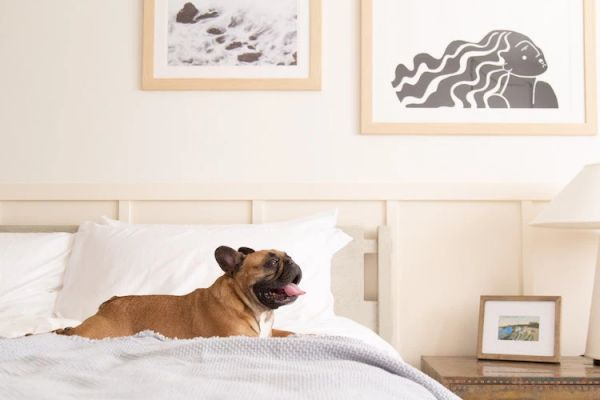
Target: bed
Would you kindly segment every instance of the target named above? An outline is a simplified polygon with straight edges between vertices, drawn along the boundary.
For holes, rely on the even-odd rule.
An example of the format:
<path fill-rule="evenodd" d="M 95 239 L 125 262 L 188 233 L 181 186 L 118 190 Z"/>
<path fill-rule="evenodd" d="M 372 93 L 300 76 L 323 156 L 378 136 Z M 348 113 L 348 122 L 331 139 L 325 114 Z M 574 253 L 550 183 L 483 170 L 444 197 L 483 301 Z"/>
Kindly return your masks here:
<path fill-rule="evenodd" d="M 267 399 L 271 398 L 300 399 L 376 398 L 385 399 L 458 399 L 452 393 L 416 369 L 403 362 L 400 356 L 386 340 L 390 338 L 393 319 L 390 310 L 390 233 L 388 227 L 380 226 L 375 237 L 367 238 L 361 227 L 341 227 L 353 240 L 335 256 L 332 265 L 331 289 L 335 298 L 335 317 L 287 324 L 284 328 L 298 333 L 288 338 L 202 338 L 187 340 L 168 339 L 154 332 L 144 331 L 132 337 L 91 341 L 83 338 L 61 336 L 42 332 L 76 322 L 56 318 L 37 321 L 37 335 L 0 339 L 0 398 L 12 399 L 35 398 L 112 398 L 135 399 L 140 398 Z M 377 259 L 378 294 L 376 299 L 365 299 L 364 286 L 366 256 Z M 0 232 L 75 232 L 78 226 L 0 226 Z M 19 321 L 15 321 L 13 328 L 18 330 Z"/>

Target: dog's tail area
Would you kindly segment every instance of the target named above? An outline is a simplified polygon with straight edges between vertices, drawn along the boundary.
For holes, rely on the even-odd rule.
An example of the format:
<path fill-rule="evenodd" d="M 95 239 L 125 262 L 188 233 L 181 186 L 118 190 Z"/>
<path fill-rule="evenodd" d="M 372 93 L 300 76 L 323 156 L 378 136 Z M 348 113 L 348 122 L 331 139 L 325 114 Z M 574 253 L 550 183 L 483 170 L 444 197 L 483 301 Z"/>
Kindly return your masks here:
<path fill-rule="evenodd" d="M 68 335 L 68 336 L 72 335 L 73 328 L 71 327 L 67 327 L 65 328 L 58 329 L 48 332 L 50 333 L 54 333 L 60 335 Z M 27 333 L 23 335 L 23 337 L 27 337 L 37 335 L 33 333 Z"/>

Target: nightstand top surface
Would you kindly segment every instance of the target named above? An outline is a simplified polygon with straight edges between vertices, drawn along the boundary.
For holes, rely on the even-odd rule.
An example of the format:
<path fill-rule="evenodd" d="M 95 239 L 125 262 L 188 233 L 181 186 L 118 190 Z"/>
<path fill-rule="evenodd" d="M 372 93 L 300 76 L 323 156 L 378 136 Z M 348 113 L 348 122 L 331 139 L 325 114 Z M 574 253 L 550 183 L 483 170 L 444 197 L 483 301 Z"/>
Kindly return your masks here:
<path fill-rule="evenodd" d="M 563 357 L 560 364 L 551 364 L 524 362 L 496 361 L 487 361 L 479 360 L 475 357 L 422 357 L 423 369 L 435 373 L 435 379 L 449 381 L 456 379 L 461 380 L 465 379 L 472 380 L 487 380 L 497 378 L 533 381 L 564 380 L 585 382 L 589 384 L 600 384 L 600 367 L 594 367 L 592 360 L 581 357 Z"/>

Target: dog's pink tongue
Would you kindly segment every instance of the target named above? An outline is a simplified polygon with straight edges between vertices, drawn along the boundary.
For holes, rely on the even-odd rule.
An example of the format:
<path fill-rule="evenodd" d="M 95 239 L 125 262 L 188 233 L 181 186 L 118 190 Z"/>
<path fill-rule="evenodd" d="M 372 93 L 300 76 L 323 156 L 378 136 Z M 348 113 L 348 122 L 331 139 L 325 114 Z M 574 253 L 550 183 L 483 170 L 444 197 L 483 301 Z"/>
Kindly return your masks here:
<path fill-rule="evenodd" d="M 306 293 L 295 284 L 293 283 L 289 283 L 283 288 L 287 296 L 293 297 L 295 296 L 299 296 L 304 294 Z"/>

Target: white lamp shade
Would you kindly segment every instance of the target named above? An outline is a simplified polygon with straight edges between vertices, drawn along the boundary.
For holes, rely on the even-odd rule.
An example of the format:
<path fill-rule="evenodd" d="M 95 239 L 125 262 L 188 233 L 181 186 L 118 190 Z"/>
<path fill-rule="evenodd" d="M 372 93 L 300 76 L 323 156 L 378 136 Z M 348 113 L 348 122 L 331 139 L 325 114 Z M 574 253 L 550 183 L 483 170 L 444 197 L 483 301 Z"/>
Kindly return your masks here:
<path fill-rule="evenodd" d="M 600 163 L 586 166 L 554 199 L 538 216 L 530 225 L 546 227 L 587 229 L 600 229 Z"/>

